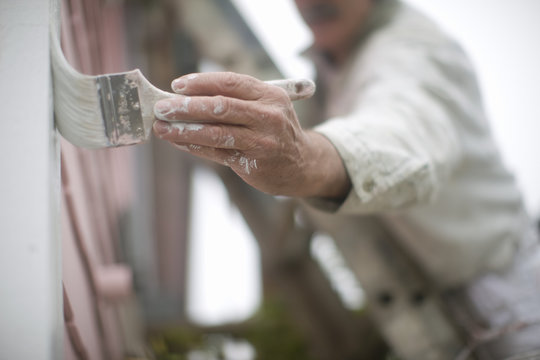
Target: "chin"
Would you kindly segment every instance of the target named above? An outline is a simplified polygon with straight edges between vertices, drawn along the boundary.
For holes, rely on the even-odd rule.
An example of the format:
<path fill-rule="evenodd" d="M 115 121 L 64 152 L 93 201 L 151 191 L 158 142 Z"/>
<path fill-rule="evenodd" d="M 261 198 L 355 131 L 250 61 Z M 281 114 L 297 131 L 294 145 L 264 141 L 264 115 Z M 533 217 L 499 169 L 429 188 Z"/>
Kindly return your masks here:
<path fill-rule="evenodd" d="M 339 48 L 339 42 L 335 40 L 336 38 L 337 37 L 329 36 L 322 36 L 318 37 L 314 37 L 314 40 L 313 45 L 316 49 L 324 51 L 332 52 L 338 48 Z"/>

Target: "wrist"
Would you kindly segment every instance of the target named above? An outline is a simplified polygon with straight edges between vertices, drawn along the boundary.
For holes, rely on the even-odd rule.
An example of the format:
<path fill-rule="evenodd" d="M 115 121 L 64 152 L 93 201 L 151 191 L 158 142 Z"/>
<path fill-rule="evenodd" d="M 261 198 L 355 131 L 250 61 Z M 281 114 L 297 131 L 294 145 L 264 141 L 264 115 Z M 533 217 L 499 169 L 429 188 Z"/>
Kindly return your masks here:
<path fill-rule="evenodd" d="M 304 170 L 304 176 L 305 182 L 299 192 L 301 197 L 315 197 L 336 200 L 341 200 L 345 199 L 351 188 L 351 182 L 341 157 L 337 150 L 327 137 L 317 132 L 309 130 L 306 133 L 308 140 L 308 146 L 306 167 Z"/>

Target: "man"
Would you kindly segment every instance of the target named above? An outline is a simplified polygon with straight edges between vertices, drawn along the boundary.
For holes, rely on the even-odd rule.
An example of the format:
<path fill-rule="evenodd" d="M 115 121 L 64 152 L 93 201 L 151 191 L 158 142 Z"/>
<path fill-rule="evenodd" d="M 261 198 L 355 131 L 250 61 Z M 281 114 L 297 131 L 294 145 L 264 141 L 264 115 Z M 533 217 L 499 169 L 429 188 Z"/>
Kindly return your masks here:
<path fill-rule="evenodd" d="M 483 359 L 502 359 L 540 349 L 540 258 L 537 238 L 525 212 L 521 197 L 512 177 L 503 166 L 490 133 L 471 66 L 460 48 L 429 20 L 397 0 L 296 0 L 296 5 L 315 38 L 310 52 L 317 67 L 319 88 L 325 95 L 320 102 L 325 120 L 311 130 L 302 127 L 284 91 L 247 76 L 229 73 L 193 74 L 172 81 L 172 89 L 183 96 L 156 102 L 154 132 L 180 149 L 230 167 L 251 186 L 268 193 L 302 198 L 313 206 L 338 216 L 375 214 L 380 217 L 419 266 L 440 289 L 454 289 L 451 304 L 455 319 L 472 333 L 480 328 L 488 329 L 491 335 L 477 345 L 477 355 Z"/>

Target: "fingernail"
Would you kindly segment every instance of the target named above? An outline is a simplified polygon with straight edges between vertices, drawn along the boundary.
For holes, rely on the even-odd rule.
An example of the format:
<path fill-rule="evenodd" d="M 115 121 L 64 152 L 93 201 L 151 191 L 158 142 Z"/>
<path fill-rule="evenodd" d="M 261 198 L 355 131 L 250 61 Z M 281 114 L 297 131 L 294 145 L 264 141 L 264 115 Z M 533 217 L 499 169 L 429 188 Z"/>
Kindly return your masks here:
<path fill-rule="evenodd" d="M 166 115 L 171 112 L 172 108 L 171 103 L 167 100 L 161 100 L 157 102 L 156 102 L 154 106 L 154 114 L 157 118 L 162 120 L 166 120 Z"/>
<path fill-rule="evenodd" d="M 166 134 L 171 132 L 171 126 L 168 122 L 162 121 L 156 121 L 153 126 L 155 133 L 159 136 Z"/>
<path fill-rule="evenodd" d="M 172 81 L 171 86 L 172 90 L 176 92 L 180 92 L 181 91 L 185 88 L 186 84 L 186 81 L 183 79 L 176 79 Z"/>

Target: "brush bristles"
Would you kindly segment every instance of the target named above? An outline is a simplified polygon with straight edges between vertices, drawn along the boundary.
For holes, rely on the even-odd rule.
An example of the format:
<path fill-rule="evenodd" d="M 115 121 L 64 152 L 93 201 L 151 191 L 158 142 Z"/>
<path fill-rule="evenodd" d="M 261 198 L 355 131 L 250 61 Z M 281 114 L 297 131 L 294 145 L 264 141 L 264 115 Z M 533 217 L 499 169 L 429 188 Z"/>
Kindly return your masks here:
<path fill-rule="evenodd" d="M 106 134 L 105 126 L 103 121 L 95 77 L 81 74 L 72 68 L 64 57 L 57 38 L 52 37 L 52 61 L 55 117 L 57 127 L 62 135 L 70 142 L 79 147 L 92 148 L 99 148 L 111 146 Z"/>

